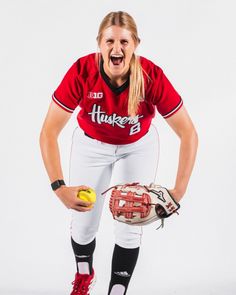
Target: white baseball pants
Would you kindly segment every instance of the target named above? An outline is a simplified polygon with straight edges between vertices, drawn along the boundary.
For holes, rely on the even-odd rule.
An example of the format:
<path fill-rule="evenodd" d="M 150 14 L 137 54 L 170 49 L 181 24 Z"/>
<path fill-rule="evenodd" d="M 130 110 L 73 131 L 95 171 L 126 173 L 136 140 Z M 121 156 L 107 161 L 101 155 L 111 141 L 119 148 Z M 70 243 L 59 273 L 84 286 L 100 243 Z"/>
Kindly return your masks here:
<path fill-rule="evenodd" d="M 90 243 L 95 237 L 98 230 L 105 197 L 100 194 L 110 187 L 115 184 L 138 182 L 141 184 L 149 184 L 155 181 L 158 163 L 159 153 L 159 137 L 155 126 L 151 125 L 148 133 L 139 140 L 134 143 L 122 145 L 117 145 L 109 144 L 87 137 L 84 133 L 78 126 L 73 133 L 70 160 L 70 172 L 69 181 L 71 186 L 85 185 L 91 187 L 96 190 L 97 199 L 93 209 L 87 212 L 81 212 L 71 209 L 72 216 L 71 223 L 71 235 L 74 241 L 83 245 Z M 129 225 L 115 221 L 114 222 L 115 243 L 124 248 L 136 248 L 140 246 L 142 233 L 142 227 Z"/>

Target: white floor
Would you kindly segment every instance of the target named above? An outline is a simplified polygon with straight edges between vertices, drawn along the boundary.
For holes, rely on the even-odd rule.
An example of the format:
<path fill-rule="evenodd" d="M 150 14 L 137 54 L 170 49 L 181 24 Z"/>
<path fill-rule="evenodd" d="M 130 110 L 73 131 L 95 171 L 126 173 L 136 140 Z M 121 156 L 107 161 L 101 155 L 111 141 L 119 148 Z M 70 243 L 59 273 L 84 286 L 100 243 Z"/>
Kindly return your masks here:
<path fill-rule="evenodd" d="M 201 286 L 195 287 L 197 286 L 180 287 L 176 288 L 167 286 L 165 290 L 162 288 L 157 288 L 153 291 L 145 289 L 139 289 L 135 290 L 134 288 L 130 289 L 129 293 L 126 295 L 144 295 L 142 294 L 149 295 L 236 295 L 236 282 L 232 282 L 232 284 L 224 285 L 205 286 Z M 22 291 L 24 290 L 4 290 L 0 289 L 0 295 L 69 295 L 69 293 L 58 291 L 43 291 L 39 292 L 32 290 Z M 104 294 L 104 291 L 100 291 L 95 288 L 90 295 L 106 295 L 106 293 Z"/>

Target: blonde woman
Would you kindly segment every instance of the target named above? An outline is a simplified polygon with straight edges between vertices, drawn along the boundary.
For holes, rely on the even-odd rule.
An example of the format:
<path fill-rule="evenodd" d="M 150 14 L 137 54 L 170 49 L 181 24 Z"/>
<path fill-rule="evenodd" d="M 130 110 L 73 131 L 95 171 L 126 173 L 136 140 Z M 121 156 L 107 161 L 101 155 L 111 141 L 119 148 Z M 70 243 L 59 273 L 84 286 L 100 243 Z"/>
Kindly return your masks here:
<path fill-rule="evenodd" d="M 170 191 L 173 197 L 179 202 L 185 193 L 194 164 L 197 147 L 197 133 L 179 95 L 165 75 L 161 68 L 146 58 L 136 55 L 135 51 L 140 42 L 134 19 L 125 12 L 119 11 L 109 13 L 102 21 L 98 33 L 97 40 L 100 52 L 87 55 L 78 59 L 70 68 L 53 94 L 51 103 L 41 131 L 40 142 L 43 160 L 55 194 L 71 212 L 72 216 L 71 225 L 71 242 L 75 257 L 77 271 L 73 283 L 72 295 L 90 294 L 90 290 L 95 280 L 95 272 L 93 266 L 93 258 L 97 232 L 105 198 L 100 194 L 113 184 L 135 182 L 146 184 L 155 182 L 159 153 L 159 140 L 156 128 L 151 124 L 156 112 L 160 113 L 180 139 L 179 161 L 175 184 Z M 109 295 L 125 295 L 137 261 L 142 235 L 142 228 L 138 226 L 132 226 L 114 221 L 114 228 L 115 243 L 111 268 L 111 277 L 108 291 Z M 60 161 L 60 154 L 57 140 L 59 134 L 78 105 L 80 109 L 77 117 L 78 127 L 74 130 L 70 159 L 70 184 L 65 184 Z M 98 197 L 93 207 L 91 203 L 78 199 L 77 195 L 78 191 L 89 187 L 94 188 Z"/>

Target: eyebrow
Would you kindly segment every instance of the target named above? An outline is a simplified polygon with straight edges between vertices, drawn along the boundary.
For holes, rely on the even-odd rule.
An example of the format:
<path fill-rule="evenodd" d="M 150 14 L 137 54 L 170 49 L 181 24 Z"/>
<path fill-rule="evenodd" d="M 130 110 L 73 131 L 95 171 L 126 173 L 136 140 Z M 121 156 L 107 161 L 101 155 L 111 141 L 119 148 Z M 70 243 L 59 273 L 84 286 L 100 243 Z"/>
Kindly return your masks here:
<path fill-rule="evenodd" d="M 112 37 L 108 37 L 107 36 L 106 41 L 110 40 L 114 40 L 114 38 Z M 128 41 L 128 38 L 120 38 L 121 41 Z"/>

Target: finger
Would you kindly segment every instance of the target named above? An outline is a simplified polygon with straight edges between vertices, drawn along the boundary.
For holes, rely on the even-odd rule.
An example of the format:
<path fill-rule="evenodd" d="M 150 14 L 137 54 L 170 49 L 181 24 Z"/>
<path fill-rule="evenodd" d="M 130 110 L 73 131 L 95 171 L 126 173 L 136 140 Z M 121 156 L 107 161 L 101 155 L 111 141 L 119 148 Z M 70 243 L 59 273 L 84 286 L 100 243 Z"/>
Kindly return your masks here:
<path fill-rule="evenodd" d="M 86 207 L 88 207 L 94 204 L 91 202 L 80 200 L 76 202 L 76 205 Z"/>
<path fill-rule="evenodd" d="M 71 188 L 77 192 L 79 192 L 81 190 L 88 190 L 90 187 L 83 185 L 79 186 L 71 186 Z"/>
<path fill-rule="evenodd" d="M 79 186 L 78 187 L 79 192 L 81 190 L 86 190 L 90 188 L 90 187 L 83 185 Z"/>
<path fill-rule="evenodd" d="M 76 206 L 72 208 L 80 212 L 85 212 L 90 211 L 93 207 L 94 206 L 88 207 Z"/>

